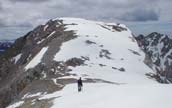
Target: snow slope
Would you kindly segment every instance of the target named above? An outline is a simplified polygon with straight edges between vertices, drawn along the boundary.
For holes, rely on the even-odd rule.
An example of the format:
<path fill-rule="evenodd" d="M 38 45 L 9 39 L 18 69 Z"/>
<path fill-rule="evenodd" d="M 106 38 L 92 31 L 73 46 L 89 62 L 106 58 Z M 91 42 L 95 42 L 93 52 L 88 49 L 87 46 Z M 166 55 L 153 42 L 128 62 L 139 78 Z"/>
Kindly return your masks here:
<path fill-rule="evenodd" d="M 58 98 L 54 100 L 54 105 L 50 108 L 106 108 L 154 108 L 171 108 L 172 106 L 170 99 L 172 95 L 169 90 L 172 90 L 172 85 L 164 85 L 158 84 L 153 80 L 146 77 L 145 73 L 154 72 L 143 63 L 144 58 L 144 54 L 138 47 L 135 41 L 132 40 L 132 36 L 130 30 L 119 32 L 113 32 L 100 27 L 100 25 L 105 25 L 105 23 L 99 22 L 95 22 L 83 20 L 70 19 L 63 19 L 65 23 L 69 24 L 73 23 L 78 24 L 74 26 L 70 24 L 66 30 L 74 30 L 79 37 L 63 44 L 60 51 L 55 55 L 54 60 L 59 61 L 64 61 L 71 58 L 84 56 L 85 57 L 89 57 L 89 61 L 84 62 L 88 65 L 85 66 L 71 67 L 72 71 L 69 73 L 74 73 L 85 78 L 99 78 L 107 81 L 116 82 L 120 84 L 120 85 L 101 83 L 89 84 L 91 83 L 84 84 L 84 91 L 78 94 L 76 84 L 67 85 L 63 90 L 40 98 L 44 99 L 56 96 Z M 99 53 L 102 49 L 106 49 L 112 54 L 109 54 L 111 59 L 103 58 L 99 57 Z M 117 68 L 124 67 L 126 72 L 121 72 L 117 69 L 116 71 L 112 69 L 113 66 Z M 97 44 L 86 45 L 83 41 L 89 40 Z M 102 67 L 98 64 L 103 64 L 104 66 Z M 138 52 L 138 54 L 132 52 L 130 51 Z M 99 47 L 103 44 L 103 48 Z M 71 78 L 71 76 L 66 78 Z"/>
<path fill-rule="evenodd" d="M 53 93 L 53 94 L 42 97 L 39 99 L 45 99 L 55 97 L 53 96 L 60 97 L 53 101 L 54 105 L 50 108 L 171 108 L 172 104 L 171 105 L 171 100 L 172 94 L 168 92 L 172 89 L 172 86 L 170 85 L 151 84 L 145 85 L 123 85 L 119 86 L 119 85 L 106 84 L 102 84 L 98 83 L 100 84 L 84 84 L 84 88 L 83 92 L 79 93 L 76 90 L 76 85 L 72 84 L 65 87 L 62 91 Z"/>
<path fill-rule="evenodd" d="M 65 61 L 69 59 L 77 57 L 78 58 L 80 58 L 85 57 L 89 59 L 84 63 L 87 65 L 82 66 L 74 67 L 76 68 L 70 67 L 74 71 L 69 72 L 72 73 L 76 74 L 85 78 L 96 78 L 103 79 L 109 81 L 121 83 L 149 83 L 153 82 L 154 83 L 155 82 L 145 77 L 146 72 L 147 73 L 152 72 L 152 70 L 146 66 L 143 62 L 144 58 L 144 53 L 140 50 L 135 41 L 132 37 L 132 33 L 131 32 L 128 28 L 123 25 L 118 25 L 119 26 L 124 27 L 127 29 L 124 31 L 119 32 L 114 30 L 113 30 L 111 26 L 112 24 L 116 26 L 117 26 L 117 24 L 113 23 L 108 23 L 89 21 L 88 20 L 71 18 L 71 19 L 67 18 L 63 18 L 63 23 L 67 24 L 67 28 L 66 31 L 73 30 L 78 36 L 77 38 L 70 41 L 65 42 L 61 47 L 61 51 L 57 53 L 54 58 L 55 61 Z M 119 69 L 124 67 L 125 71 L 126 72 L 120 72 Z M 136 52 L 139 54 L 137 55 L 132 52 Z M 92 44 L 90 44 L 86 42 L 90 42 Z M 99 66 L 102 64 L 104 66 Z M 116 68 L 118 69 L 113 69 Z M 84 76 L 87 75 L 86 77 Z"/>

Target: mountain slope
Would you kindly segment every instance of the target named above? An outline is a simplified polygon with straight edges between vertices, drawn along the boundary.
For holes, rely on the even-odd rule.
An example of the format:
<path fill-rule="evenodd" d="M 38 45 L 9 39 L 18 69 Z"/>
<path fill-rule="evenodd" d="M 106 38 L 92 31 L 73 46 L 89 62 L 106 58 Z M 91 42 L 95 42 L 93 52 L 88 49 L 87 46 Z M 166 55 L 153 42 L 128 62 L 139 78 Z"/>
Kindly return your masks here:
<path fill-rule="evenodd" d="M 0 91 L 0 95 L 3 100 L 0 100 L 0 104 L 2 108 L 11 103 L 11 106 L 7 107 L 8 108 L 14 107 L 27 108 L 43 108 L 58 107 L 65 108 L 77 106 L 80 99 L 83 104 L 79 107 L 88 107 L 88 105 L 94 108 L 99 108 L 102 104 L 98 105 L 98 101 L 94 104 L 93 100 L 95 100 L 106 96 L 110 97 L 109 101 L 105 100 L 105 105 L 110 104 L 109 108 L 114 107 L 112 99 L 118 100 L 114 98 L 118 93 L 119 100 L 125 97 L 121 91 L 129 90 L 130 91 L 135 90 L 132 92 L 126 92 L 126 95 L 131 96 L 130 93 L 134 94 L 135 91 L 139 97 L 131 99 L 138 99 L 141 95 L 144 101 L 145 97 L 141 94 L 148 93 L 150 88 L 150 95 L 156 89 L 161 91 L 157 92 L 153 96 L 157 95 L 159 97 L 158 93 L 165 97 L 168 95 L 163 93 L 167 88 L 171 89 L 170 85 L 161 89 L 161 85 L 157 84 L 157 82 L 149 78 L 145 74 L 154 72 L 144 63 L 145 54 L 141 51 L 131 33 L 131 32 L 124 24 L 108 23 L 92 21 L 76 18 L 61 18 L 59 19 L 51 20 L 44 25 L 39 26 L 15 42 L 13 47 L 6 52 L 8 56 L 5 55 L 0 58 L 6 59 L 0 69 L 1 76 Z M 79 94 L 76 91 L 76 81 L 78 77 L 82 77 L 84 81 L 84 92 Z M 146 101 L 148 106 L 154 105 L 156 97 Z M 146 92 L 136 92 L 141 90 L 146 88 Z M 92 94 L 89 98 L 84 99 L 85 96 Z M 9 53 L 14 50 L 15 49 L 14 53 Z M 158 101 L 162 101 L 160 97 Z M 123 106 L 120 108 L 124 108 L 127 106 Z M 74 99 L 75 96 L 79 98 Z M 160 103 L 163 105 L 167 103 Z M 144 106 L 144 103 L 140 104 Z M 62 106 L 64 105 L 70 105 L 68 106 Z M 91 93 L 92 91 L 96 94 Z M 152 102 L 150 105 L 149 101 Z"/>
<path fill-rule="evenodd" d="M 138 41 L 139 45 L 143 51 L 144 51 L 146 55 L 146 59 L 145 61 L 156 73 L 156 75 L 154 76 L 159 82 L 164 83 L 171 83 L 172 81 L 172 38 L 169 36 L 154 32 L 155 33 L 152 33 L 147 36 L 139 35 L 141 36 L 136 37 L 137 41 Z"/>
<path fill-rule="evenodd" d="M 98 78 L 111 81 L 111 80 L 116 82 L 123 83 L 135 83 L 135 81 L 137 77 L 138 79 L 137 83 L 146 81 L 145 73 L 152 72 L 146 65 L 142 62 L 144 58 L 144 54 L 142 53 L 138 47 L 136 42 L 133 38 L 131 34 L 130 30 L 123 25 L 112 24 L 108 24 L 100 22 L 95 22 L 79 19 L 81 20 L 71 19 L 64 19 L 64 24 L 69 24 L 67 27 L 67 30 L 72 30 L 76 31 L 77 38 L 62 44 L 61 49 L 55 56 L 54 59 L 56 61 L 62 61 L 64 62 L 74 58 L 86 59 L 84 63 L 85 66 L 79 66 L 74 68 L 70 68 L 73 70 L 70 73 L 78 74 L 82 76 L 82 75 L 86 74 L 88 76 Z M 119 31 L 115 29 L 119 27 L 123 28 L 123 30 Z M 124 70 L 121 73 L 120 69 Z M 69 25 L 74 23 L 76 25 Z M 105 78 L 105 76 L 106 75 L 109 77 Z M 135 67 L 137 64 L 137 68 Z M 118 77 L 120 76 L 121 78 Z"/>

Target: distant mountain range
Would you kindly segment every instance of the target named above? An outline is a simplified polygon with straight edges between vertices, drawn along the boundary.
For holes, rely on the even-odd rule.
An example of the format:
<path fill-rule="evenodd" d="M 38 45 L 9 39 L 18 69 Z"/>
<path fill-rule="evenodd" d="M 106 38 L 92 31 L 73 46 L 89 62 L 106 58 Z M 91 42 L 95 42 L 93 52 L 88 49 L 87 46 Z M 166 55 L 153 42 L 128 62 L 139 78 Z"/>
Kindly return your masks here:
<path fill-rule="evenodd" d="M 14 40 L 0 40 L 0 53 L 4 52 L 4 51 L 10 47 L 14 42 Z"/>

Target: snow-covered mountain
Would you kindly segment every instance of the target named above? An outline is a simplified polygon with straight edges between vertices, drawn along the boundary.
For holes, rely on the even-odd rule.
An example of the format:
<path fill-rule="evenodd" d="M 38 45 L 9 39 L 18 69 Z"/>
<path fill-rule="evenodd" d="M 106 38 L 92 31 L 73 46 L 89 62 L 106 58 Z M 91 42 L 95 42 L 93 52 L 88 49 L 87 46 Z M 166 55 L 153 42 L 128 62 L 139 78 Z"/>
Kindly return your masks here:
<path fill-rule="evenodd" d="M 136 37 L 137 41 L 138 41 L 139 45 L 141 48 L 146 54 L 146 58 L 145 60 L 146 64 L 150 66 L 156 73 L 153 77 L 155 77 L 159 82 L 166 83 L 171 83 L 172 81 L 172 38 L 169 36 L 165 35 L 155 32 L 153 33 L 152 33 L 147 36 L 139 35 L 141 36 Z"/>
<path fill-rule="evenodd" d="M 0 53 L 1 53 L 8 49 L 14 42 L 15 41 L 9 40 L 0 40 Z"/>
<path fill-rule="evenodd" d="M 111 108 L 117 107 L 124 108 L 132 107 L 133 108 L 170 108 L 171 106 L 170 98 L 172 95 L 169 94 L 172 86 L 168 85 L 165 86 L 160 84 L 150 77 L 145 74 L 154 73 L 152 69 L 147 66 L 144 62 L 145 56 L 144 52 L 139 48 L 130 30 L 123 24 L 99 22 L 76 18 L 60 18 L 58 19 L 51 20 L 44 25 L 39 26 L 21 38 L 17 39 L 13 46 L 6 53 L 6 55 L 1 56 L 0 75 L 0 107 L 4 108 L 9 105 L 7 108 L 63 108 L 102 108 L 106 107 Z M 80 93 L 77 92 L 76 80 L 80 77 L 82 77 L 84 84 L 84 91 Z M 165 98 L 167 101 L 163 102 Z"/>

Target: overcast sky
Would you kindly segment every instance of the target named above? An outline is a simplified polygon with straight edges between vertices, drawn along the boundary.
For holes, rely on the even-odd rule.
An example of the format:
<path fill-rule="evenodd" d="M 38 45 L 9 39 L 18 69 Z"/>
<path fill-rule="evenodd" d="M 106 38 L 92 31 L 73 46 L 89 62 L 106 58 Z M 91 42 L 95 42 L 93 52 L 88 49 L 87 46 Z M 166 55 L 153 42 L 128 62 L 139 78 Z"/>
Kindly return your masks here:
<path fill-rule="evenodd" d="M 146 34 L 155 31 L 170 34 L 172 33 L 172 0 L 0 0 L 0 39 L 15 38 L 21 36 L 27 32 L 31 30 L 38 25 L 44 23 L 50 19 L 60 17 L 77 17 L 94 20 L 98 20 L 108 22 L 119 22 L 128 25 L 135 34 L 143 33 Z"/>

